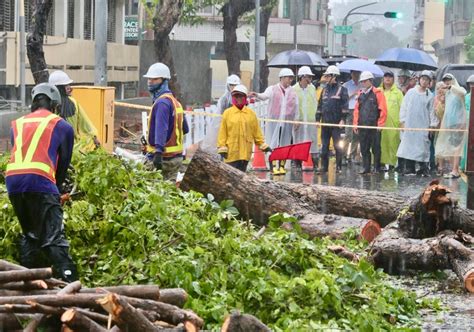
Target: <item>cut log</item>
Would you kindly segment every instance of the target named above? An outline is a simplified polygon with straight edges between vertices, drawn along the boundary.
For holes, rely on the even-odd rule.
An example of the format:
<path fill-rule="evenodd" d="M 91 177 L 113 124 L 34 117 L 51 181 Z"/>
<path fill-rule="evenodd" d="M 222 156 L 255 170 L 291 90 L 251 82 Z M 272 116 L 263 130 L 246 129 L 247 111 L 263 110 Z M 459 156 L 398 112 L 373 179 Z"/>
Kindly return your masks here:
<path fill-rule="evenodd" d="M 21 314 L 5 313 L 1 313 L 0 316 L 0 331 L 23 330 L 23 328 L 22 324 L 26 324 L 29 320 L 31 320 L 34 315 L 32 314 Z"/>
<path fill-rule="evenodd" d="M 299 224 L 303 232 L 311 237 L 311 238 L 328 236 L 335 239 L 340 238 L 350 229 L 358 230 L 361 237 L 370 242 L 380 233 L 381 229 L 379 225 L 375 221 L 334 215 L 308 214 L 306 216 L 299 220 Z M 288 229 L 290 225 L 286 224 L 282 226 L 286 229 Z"/>
<path fill-rule="evenodd" d="M 162 289 L 160 290 L 160 294 L 159 301 L 165 303 L 177 306 L 178 307 L 183 308 L 183 307 L 186 302 L 188 298 L 188 294 L 187 293 L 184 289 L 180 288 L 172 288 L 168 289 Z"/>
<path fill-rule="evenodd" d="M 10 271 L 4 271 L 0 272 L 0 283 L 5 283 L 19 281 L 46 279 L 52 276 L 52 268 L 41 268 L 39 269 L 16 270 Z"/>
<path fill-rule="evenodd" d="M 251 315 L 245 314 L 241 314 L 237 312 L 232 314 L 226 318 L 221 329 L 221 332 L 245 332 L 249 331 L 256 332 L 270 332 L 271 330 L 264 324 L 255 317 Z"/>
<path fill-rule="evenodd" d="M 203 193 L 204 195 L 211 194 L 219 201 L 231 199 L 243 218 L 252 220 L 259 225 L 267 224 L 268 217 L 276 213 L 288 213 L 298 218 L 302 218 L 307 214 L 333 214 L 362 219 L 373 219 L 383 227 L 396 220 L 399 213 L 411 203 L 412 199 L 394 193 L 316 185 L 293 184 L 261 180 L 237 170 L 220 161 L 218 157 L 198 149 L 189 165 L 179 188 L 186 190 L 193 190 Z M 463 209 L 453 204 L 448 214 L 448 228 L 454 230 L 460 229 L 467 233 L 474 234 L 474 211 Z"/>
<path fill-rule="evenodd" d="M 0 260 L 0 271 L 24 270 L 27 270 L 27 268 L 23 266 L 4 260 Z M 58 286 L 63 286 L 67 284 L 67 283 L 61 280 L 53 278 L 49 278 L 50 279 L 43 280 L 48 284 L 49 288 L 52 288 Z"/>
<path fill-rule="evenodd" d="M 157 301 L 160 300 L 161 302 L 161 294 L 159 286 L 153 285 L 138 285 L 130 286 L 124 285 L 126 286 L 114 286 L 91 288 L 86 288 L 81 290 L 81 293 L 96 293 L 100 294 L 109 293 L 114 293 L 125 296 L 139 298 L 149 299 Z"/>
<path fill-rule="evenodd" d="M 467 291 L 474 294 L 474 250 L 468 248 L 458 241 L 452 238 L 443 238 L 440 243 L 443 245 L 448 256 L 448 259 L 454 271 L 461 281 Z"/>
<path fill-rule="evenodd" d="M 136 309 L 128 303 L 123 298 L 116 294 L 111 293 L 101 299 L 97 300 L 97 301 L 108 313 L 112 315 L 113 320 L 121 327 L 123 326 L 127 326 L 129 330 L 134 331 L 152 332 L 161 330 L 155 326 L 147 319 L 143 313 Z"/>
<path fill-rule="evenodd" d="M 0 305 L 5 304 L 23 304 L 27 301 L 34 301 L 41 304 L 62 307 L 80 307 L 84 308 L 97 309 L 101 310 L 102 308 L 99 304 L 94 301 L 103 298 L 103 294 L 80 294 L 68 295 L 50 295 L 20 296 L 4 298 L 0 298 Z M 151 300 L 126 297 L 121 297 L 134 307 L 149 311 L 154 311 L 158 313 L 163 321 L 176 325 L 189 321 L 198 327 L 202 327 L 203 323 L 202 319 L 198 317 L 195 313 L 190 310 L 185 310 L 169 304 Z"/>
<path fill-rule="evenodd" d="M 73 294 L 80 290 L 82 286 L 80 281 L 74 281 L 74 282 L 67 285 L 56 294 L 60 295 Z M 39 315 L 35 315 L 35 316 L 25 329 L 24 332 L 32 332 L 36 331 L 43 320 L 44 320 L 45 316 L 42 314 L 37 314 Z M 67 324 L 67 325 L 71 327 L 71 326 Z"/>
<path fill-rule="evenodd" d="M 86 316 L 79 312 L 74 309 L 69 309 L 63 313 L 61 317 L 61 321 L 69 327 L 74 330 L 78 330 L 94 332 L 102 332 L 107 331 L 107 329 L 98 324 Z"/>
<path fill-rule="evenodd" d="M 28 291 L 33 290 L 45 290 L 49 287 L 47 283 L 43 280 L 32 280 L 28 281 L 22 281 L 10 282 L 2 284 L 0 284 L 0 288 L 2 289 L 9 290 Z"/>
<path fill-rule="evenodd" d="M 97 288 L 83 288 L 78 292 L 81 294 L 103 294 L 115 290 L 114 293 L 131 297 L 153 299 L 157 297 L 156 290 L 160 287 L 156 286 L 138 285 L 136 286 L 103 287 Z M 178 288 L 174 288 L 170 289 L 159 289 L 159 301 L 165 303 L 171 304 L 182 308 L 187 301 L 188 295 L 184 289 Z M 10 290 L 0 289 L 0 296 L 17 296 L 50 295 L 57 294 L 57 289 L 31 290 L 22 291 L 20 290 Z M 121 294 L 122 289 L 127 294 Z"/>

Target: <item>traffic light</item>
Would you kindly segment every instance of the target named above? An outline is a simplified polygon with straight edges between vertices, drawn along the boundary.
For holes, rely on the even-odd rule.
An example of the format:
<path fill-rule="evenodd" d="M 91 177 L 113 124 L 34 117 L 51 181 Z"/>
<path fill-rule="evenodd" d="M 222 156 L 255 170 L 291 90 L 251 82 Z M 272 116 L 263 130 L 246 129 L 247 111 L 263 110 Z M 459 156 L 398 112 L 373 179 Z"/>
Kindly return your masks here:
<path fill-rule="evenodd" d="M 385 12 L 384 15 L 385 18 L 397 19 L 401 19 L 403 16 L 403 14 L 399 12 Z"/>

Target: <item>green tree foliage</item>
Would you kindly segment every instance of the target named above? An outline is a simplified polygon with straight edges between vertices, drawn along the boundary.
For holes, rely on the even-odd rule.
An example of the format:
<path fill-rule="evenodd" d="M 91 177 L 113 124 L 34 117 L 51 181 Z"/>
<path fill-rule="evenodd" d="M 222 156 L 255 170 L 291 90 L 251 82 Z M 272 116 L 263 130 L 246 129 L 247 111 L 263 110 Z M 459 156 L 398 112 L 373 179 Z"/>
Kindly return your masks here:
<path fill-rule="evenodd" d="M 258 239 L 254 238 L 256 231 L 250 223 L 236 219 L 237 212 L 231 201 L 215 202 L 212 196 L 205 197 L 195 192 L 183 192 L 170 183 L 161 181 L 161 174 L 127 164 L 103 152 L 94 152 L 85 156 L 77 154 L 74 159 L 75 172 L 74 179 L 82 195 L 65 206 L 65 225 L 73 256 L 79 267 L 81 280 L 87 286 L 154 283 L 164 287 L 183 287 L 189 294 L 188 307 L 205 319 L 207 329 L 215 329 L 222 324 L 224 316 L 234 309 L 255 315 L 275 331 L 311 331 L 332 329 L 366 331 L 378 331 L 419 325 L 418 310 L 429 305 L 426 300 L 417 299 L 415 295 L 392 287 L 383 273 L 363 259 L 358 263 L 352 263 L 331 253 L 327 248 L 332 242 L 327 239 L 309 240 L 297 232 L 287 232 L 277 227 L 284 221 L 295 222 L 289 215 L 273 215 L 268 231 Z M 7 197 L 4 192 L 0 197 L 0 257 L 15 260 L 18 256 L 16 245 L 20 229 Z M 355 236 L 349 236 L 344 244 L 354 250 L 362 251 L 365 245 L 355 240 Z M 0 192 L 5 190 L 4 184 L 0 184 Z"/>
<path fill-rule="evenodd" d="M 472 23 L 470 29 L 469 34 L 465 37 L 464 42 L 466 49 L 468 63 L 474 63 L 474 23 Z"/>

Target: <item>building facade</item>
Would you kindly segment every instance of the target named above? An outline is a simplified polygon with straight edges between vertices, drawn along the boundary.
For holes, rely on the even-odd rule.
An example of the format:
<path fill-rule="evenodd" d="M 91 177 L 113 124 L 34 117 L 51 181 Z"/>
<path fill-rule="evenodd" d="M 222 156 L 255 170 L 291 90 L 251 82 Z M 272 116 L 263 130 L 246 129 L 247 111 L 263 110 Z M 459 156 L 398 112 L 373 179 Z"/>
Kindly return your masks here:
<path fill-rule="evenodd" d="M 46 62 L 50 71 L 57 70 L 64 70 L 74 80 L 74 84 L 94 84 L 95 53 L 94 30 L 94 0 L 53 0 L 53 5 L 48 19 L 46 33 L 43 46 Z M 124 18 L 131 9 L 130 1 L 124 0 L 108 0 L 107 23 L 108 54 L 107 58 L 108 74 L 108 84 L 116 87 L 116 94 L 118 98 L 130 95 L 136 95 L 139 75 L 139 53 L 138 46 L 124 44 Z M 19 10 L 19 0 L 3 0 L 0 4 L 0 94 L 6 99 L 18 99 L 20 82 L 19 77 L 20 66 L 19 47 L 19 28 L 18 24 Z M 31 1 L 25 1 L 25 31 L 29 31 L 33 13 Z M 29 64 L 26 58 L 26 85 L 30 89 L 34 83 Z"/>
<path fill-rule="evenodd" d="M 431 55 L 435 56 L 435 51 L 432 45 L 433 42 L 437 40 L 442 40 L 444 37 L 444 0 L 416 0 L 415 4 L 413 36 L 413 40 L 411 46 L 418 49 L 423 50 Z"/>
<path fill-rule="evenodd" d="M 464 43 L 464 38 L 468 35 L 474 12 L 474 0 L 448 0 L 444 2 L 444 38 L 433 41 L 432 45 L 438 58 L 438 63 L 440 66 L 451 63 L 454 64 L 462 64 L 466 63 L 466 57 Z"/>

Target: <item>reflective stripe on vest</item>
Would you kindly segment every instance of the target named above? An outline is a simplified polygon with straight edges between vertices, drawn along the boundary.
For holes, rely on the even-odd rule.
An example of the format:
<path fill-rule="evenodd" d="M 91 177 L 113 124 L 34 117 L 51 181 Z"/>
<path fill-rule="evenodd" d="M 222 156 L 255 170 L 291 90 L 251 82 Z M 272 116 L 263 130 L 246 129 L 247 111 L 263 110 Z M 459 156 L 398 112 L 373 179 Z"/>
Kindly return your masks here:
<path fill-rule="evenodd" d="M 15 145 L 15 150 L 9 163 L 6 168 L 6 176 L 20 174 L 37 174 L 46 177 L 55 183 L 55 170 L 51 161 L 50 164 L 41 161 L 33 160 L 36 151 L 41 143 L 43 149 L 45 144 L 47 143 L 47 149 L 49 149 L 49 142 L 42 142 L 43 137 L 47 127 L 53 121 L 57 123 L 60 119 L 56 114 L 50 114 L 42 117 L 23 117 L 16 120 L 14 124 L 16 131 L 14 139 Z M 24 130 L 24 125 L 28 123 L 38 123 L 38 125 L 35 129 L 30 142 L 23 142 Z M 23 150 L 24 144 L 27 144 L 27 148 L 25 156 L 23 158 Z"/>
<path fill-rule="evenodd" d="M 167 98 L 172 102 L 173 106 L 173 113 L 174 119 L 173 130 L 171 134 L 170 138 L 165 145 L 163 156 L 166 157 L 175 155 L 183 152 L 183 131 L 184 111 L 181 105 L 172 94 L 163 94 L 155 101 L 155 105 L 160 99 Z M 151 114 L 149 118 L 148 124 L 149 132 L 151 132 L 150 128 L 151 120 L 153 114 Z M 154 152 L 155 148 L 152 146 L 148 146 L 147 151 Z"/>

